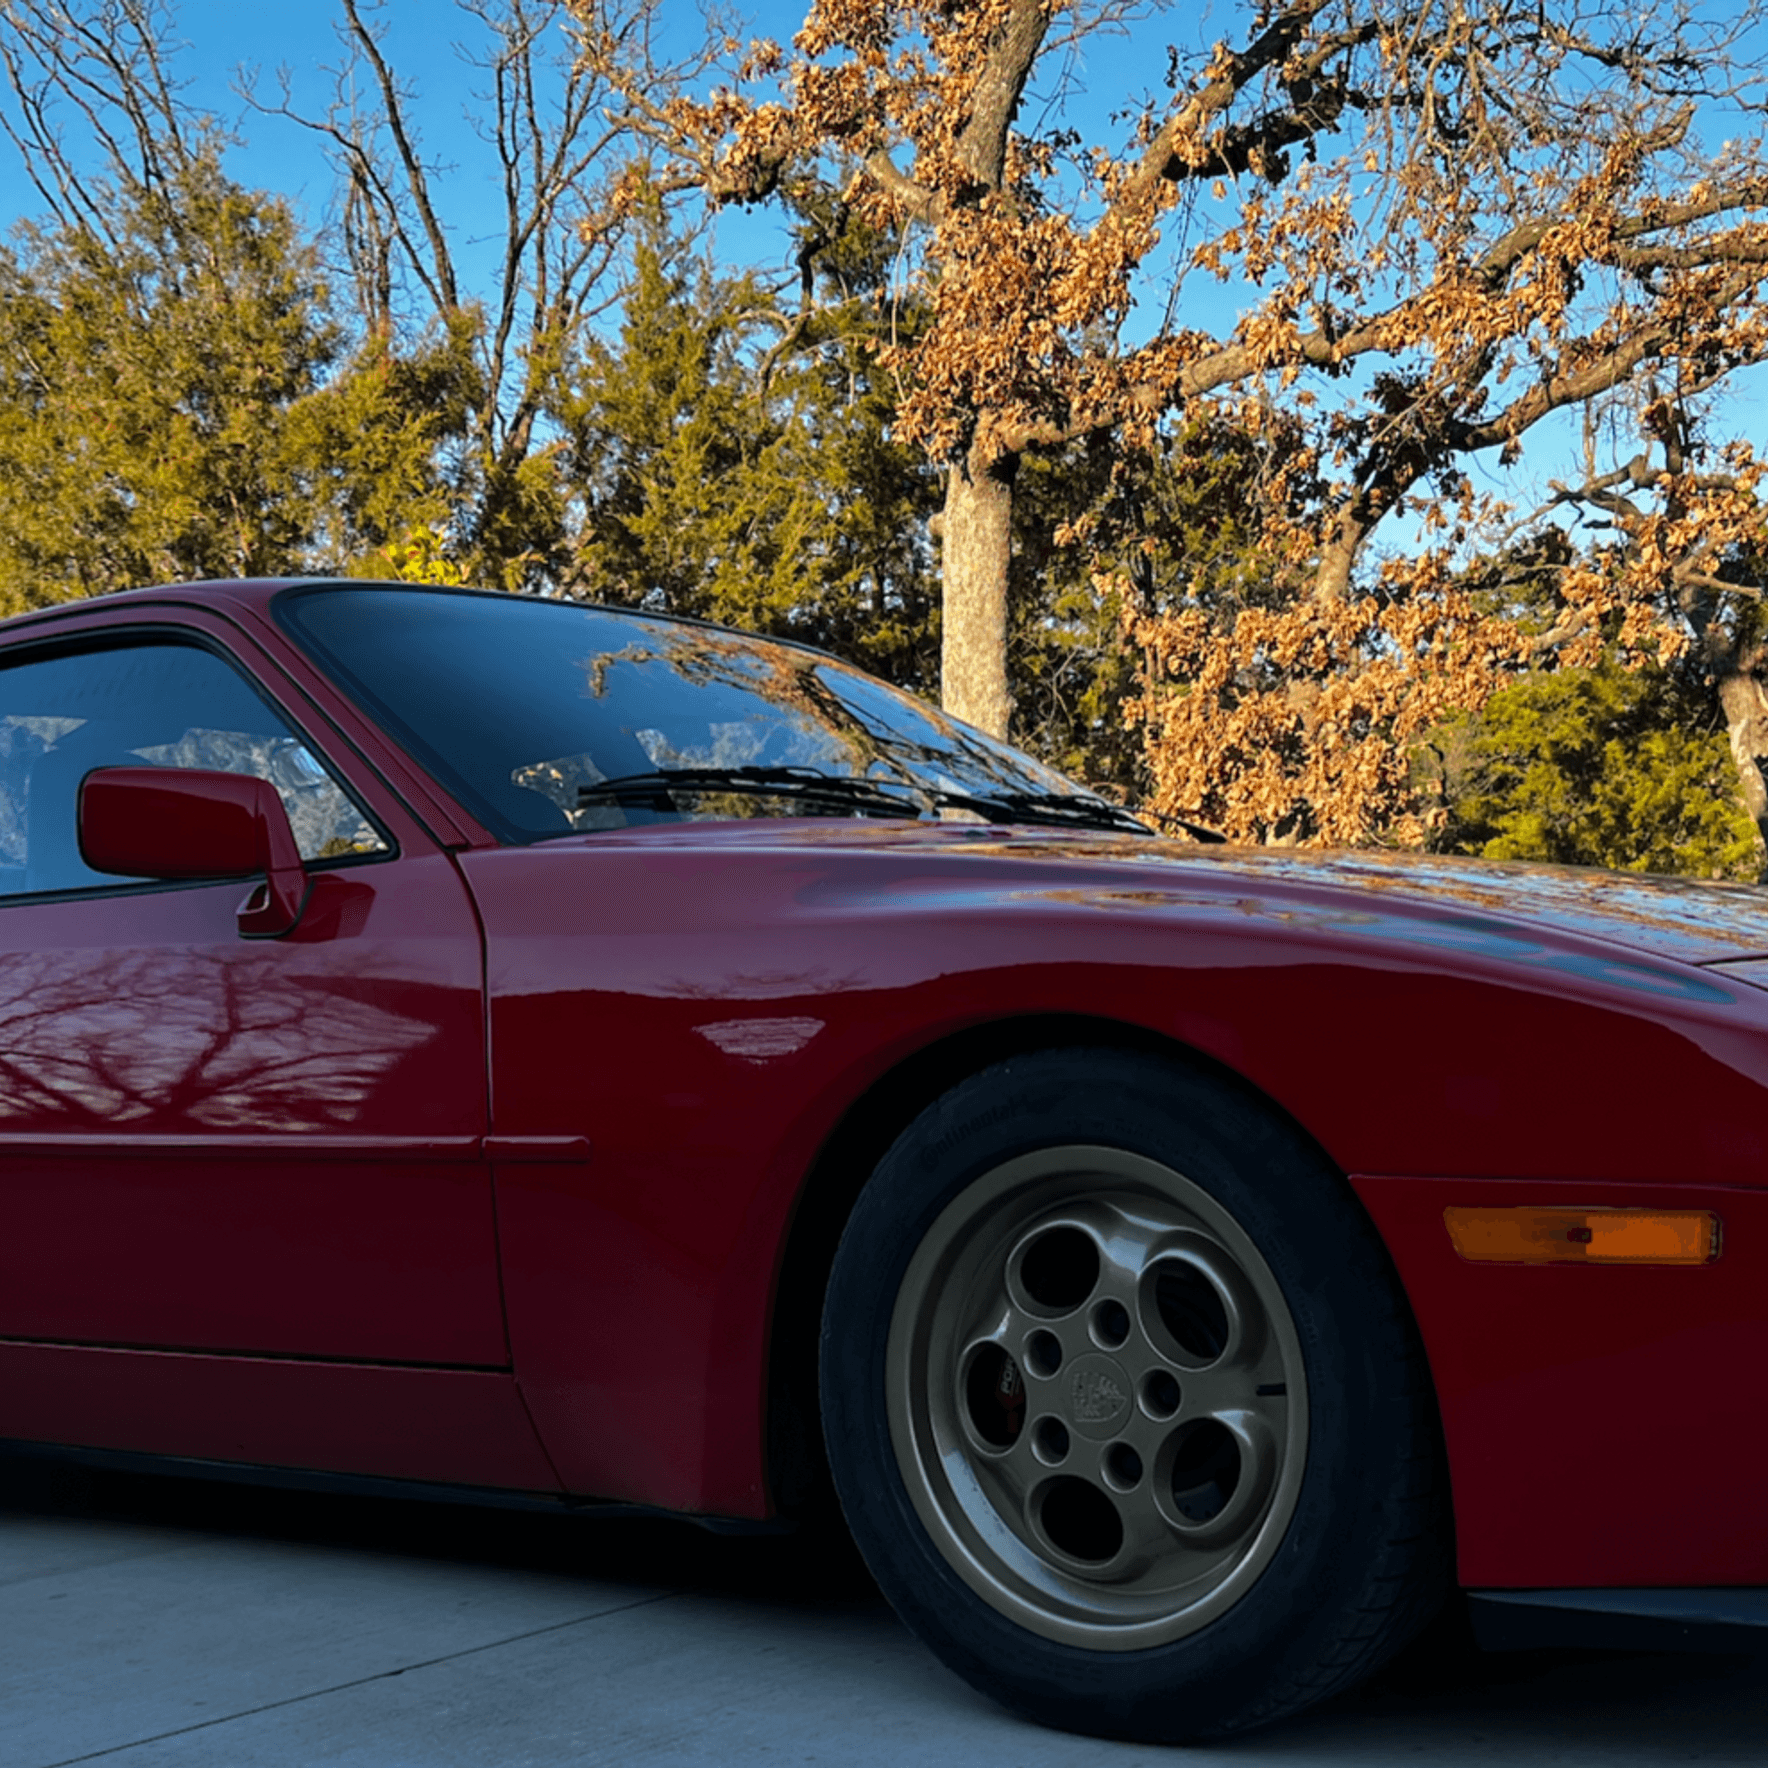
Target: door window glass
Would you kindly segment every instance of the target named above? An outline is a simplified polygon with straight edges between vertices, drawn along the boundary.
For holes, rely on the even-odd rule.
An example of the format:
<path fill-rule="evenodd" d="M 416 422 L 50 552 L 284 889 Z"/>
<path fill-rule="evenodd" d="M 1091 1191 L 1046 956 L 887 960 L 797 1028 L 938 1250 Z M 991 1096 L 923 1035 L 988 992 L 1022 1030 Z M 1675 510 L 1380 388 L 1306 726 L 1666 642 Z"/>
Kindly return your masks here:
<path fill-rule="evenodd" d="M 76 823 L 78 784 L 94 768 L 143 765 L 213 770 L 257 776 L 274 784 L 288 812 L 302 858 L 309 863 L 386 852 L 388 843 L 310 750 L 233 666 L 206 649 L 182 642 L 134 643 L 46 656 L 0 668 L 0 895 L 115 887 L 123 880 L 88 869 L 78 851 Z"/>

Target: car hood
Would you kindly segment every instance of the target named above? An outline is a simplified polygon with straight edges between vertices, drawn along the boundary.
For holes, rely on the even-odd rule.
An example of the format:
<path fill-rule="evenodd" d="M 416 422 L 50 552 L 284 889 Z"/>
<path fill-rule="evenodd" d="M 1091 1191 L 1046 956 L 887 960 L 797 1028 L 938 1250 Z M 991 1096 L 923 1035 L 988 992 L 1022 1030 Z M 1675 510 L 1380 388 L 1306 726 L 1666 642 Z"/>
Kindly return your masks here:
<path fill-rule="evenodd" d="M 807 818 L 667 825 L 576 838 L 571 845 L 621 843 L 757 846 L 915 855 L 987 865 L 993 889 L 1100 899 L 1181 895 L 1327 906 L 1349 918 L 1378 907 L 1465 926 L 1472 920 L 1565 932 L 1688 964 L 1743 963 L 1741 974 L 1768 983 L 1768 888 L 1584 868 L 1407 854 L 1200 845 L 1171 839 L 956 824 L 910 824 L 857 819 Z"/>
<path fill-rule="evenodd" d="M 1563 866 L 1473 860 L 1443 856 L 1221 849 L 1208 863 L 1250 879 L 1350 892 L 1365 899 L 1399 900 L 1455 917 L 1488 916 L 1598 939 L 1684 962 L 1713 963 L 1768 957 L 1768 890 L 1755 886 Z"/>

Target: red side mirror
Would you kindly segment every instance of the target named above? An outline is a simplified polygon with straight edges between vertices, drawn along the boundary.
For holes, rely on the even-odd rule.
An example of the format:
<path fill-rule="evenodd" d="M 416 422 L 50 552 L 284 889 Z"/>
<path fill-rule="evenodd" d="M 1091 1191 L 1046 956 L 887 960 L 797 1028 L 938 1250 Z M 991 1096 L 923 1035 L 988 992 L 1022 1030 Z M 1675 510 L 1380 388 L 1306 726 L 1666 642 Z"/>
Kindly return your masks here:
<path fill-rule="evenodd" d="M 245 878 L 261 872 L 266 880 L 240 907 L 239 930 L 249 937 L 276 937 L 291 930 L 299 918 L 309 885 L 286 812 L 274 786 L 260 778 L 224 772 L 144 767 L 94 769 L 81 783 L 78 811 L 79 847 L 87 865 L 103 873 L 168 880 Z"/>

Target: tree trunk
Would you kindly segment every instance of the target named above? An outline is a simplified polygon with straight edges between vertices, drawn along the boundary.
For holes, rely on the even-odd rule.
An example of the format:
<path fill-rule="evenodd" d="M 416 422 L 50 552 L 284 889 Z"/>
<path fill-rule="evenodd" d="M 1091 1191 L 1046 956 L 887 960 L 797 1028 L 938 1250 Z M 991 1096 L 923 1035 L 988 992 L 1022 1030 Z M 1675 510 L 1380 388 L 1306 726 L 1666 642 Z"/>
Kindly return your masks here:
<path fill-rule="evenodd" d="M 973 454 L 970 460 L 950 466 L 942 524 L 942 627 L 941 698 L 945 710 L 996 737 L 1006 739 L 1011 711 L 1007 669 L 1007 589 L 1011 552 L 1014 457 L 984 467 Z"/>
<path fill-rule="evenodd" d="M 1757 864 L 1764 881 L 1768 883 L 1768 784 L 1764 778 L 1763 766 L 1768 757 L 1768 692 L 1754 670 L 1739 662 L 1719 675 L 1718 688 L 1744 807 L 1756 826 Z"/>

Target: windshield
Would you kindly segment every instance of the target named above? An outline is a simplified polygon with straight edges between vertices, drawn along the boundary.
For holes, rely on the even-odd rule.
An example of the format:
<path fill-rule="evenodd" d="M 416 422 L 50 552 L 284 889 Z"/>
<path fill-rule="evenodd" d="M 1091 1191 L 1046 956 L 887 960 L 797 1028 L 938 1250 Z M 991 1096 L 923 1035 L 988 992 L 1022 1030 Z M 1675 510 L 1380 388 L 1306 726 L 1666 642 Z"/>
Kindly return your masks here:
<path fill-rule="evenodd" d="M 1133 822 L 1033 759 L 844 664 L 809 649 L 668 619 L 503 594 L 342 585 L 287 591 L 275 603 L 280 622 L 330 675 L 503 841 L 530 842 L 570 832 L 706 818 L 888 813 L 894 797 L 900 814 L 975 814 L 962 801 L 1027 808 L 1026 820 L 1046 820 L 1053 806 Z M 815 785 L 824 778 L 852 782 L 840 791 Z"/>

